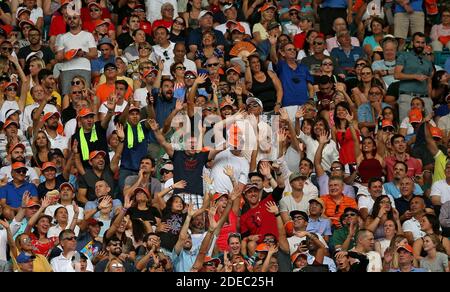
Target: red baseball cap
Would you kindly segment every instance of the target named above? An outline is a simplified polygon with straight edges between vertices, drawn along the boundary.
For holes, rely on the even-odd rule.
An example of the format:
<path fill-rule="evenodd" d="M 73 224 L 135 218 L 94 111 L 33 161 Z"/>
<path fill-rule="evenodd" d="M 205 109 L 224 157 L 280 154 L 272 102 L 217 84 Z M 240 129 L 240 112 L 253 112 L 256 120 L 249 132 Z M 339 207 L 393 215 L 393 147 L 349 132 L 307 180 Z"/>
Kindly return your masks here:
<path fill-rule="evenodd" d="M 22 143 L 18 142 L 20 143 L 13 144 L 15 145 L 10 146 L 9 151 L 10 154 L 15 148 L 19 147 L 23 149 L 24 151 L 26 150 L 26 146 Z"/>
<path fill-rule="evenodd" d="M 432 136 L 433 137 L 442 139 L 443 138 L 443 134 L 441 129 L 437 127 L 431 127 L 430 131 Z"/>
<path fill-rule="evenodd" d="M 137 187 L 134 191 L 134 194 L 136 194 L 140 191 L 145 193 L 147 197 L 150 197 L 150 195 L 149 191 L 145 188 L 141 187 Z"/>
<path fill-rule="evenodd" d="M 288 11 L 294 10 L 300 12 L 301 10 L 301 9 L 300 5 L 294 5 L 290 6 Z"/>
<path fill-rule="evenodd" d="M 143 77 L 144 78 L 145 78 L 150 74 L 154 72 L 157 75 L 159 71 L 154 67 L 152 67 L 152 68 L 145 71 L 144 70 Z"/>
<path fill-rule="evenodd" d="M 391 120 L 383 119 L 382 122 L 382 128 L 389 127 L 393 127 L 393 124 Z"/>
<path fill-rule="evenodd" d="M 23 169 L 23 168 L 27 169 L 26 165 L 24 163 L 20 162 L 16 162 L 12 164 L 12 170 Z"/>
<path fill-rule="evenodd" d="M 42 121 L 45 123 L 49 118 L 53 116 L 57 116 L 57 120 L 58 118 L 59 120 L 60 116 L 59 112 L 49 112 L 47 113 L 43 116 Z"/>
<path fill-rule="evenodd" d="M 411 109 L 410 113 L 409 114 L 409 119 L 411 124 L 414 123 L 421 123 L 423 119 L 423 115 L 421 110 L 419 109 Z"/>
<path fill-rule="evenodd" d="M 60 192 L 61 191 L 63 187 L 68 187 L 72 189 L 72 191 L 75 191 L 73 186 L 69 182 L 65 182 L 61 184 L 59 188 Z"/>
<path fill-rule="evenodd" d="M 43 171 L 49 168 L 53 168 L 56 169 L 56 164 L 53 162 L 46 162 L 44 163 L 43 164 L 43 165 L 41 169 L 41 171 Z"/>
<path fill-rule="evenodd" d="M 227 196 L 228 198 L 228 194 L 224 193 L 215 193 L 213 196 L 213 201 L 215 201 L 219 199 L 223 196 Z"/>
<path fill-rule="evenodd" d="M 13 120 L 10 119 L 6 120 L 3 126 L 3 129 L 5 129 L 12 124 L 15 124 L 19 129 L 19 125 L 18 122 L 17 122 Z"/>
<path fill-rule="evenodd" d="M 256 247 L 255 251 L 260 252 L 268 252 L 269 250 L 269 248 L 267 244 L 266 243 L 262 243 L 260 244 Z"/>

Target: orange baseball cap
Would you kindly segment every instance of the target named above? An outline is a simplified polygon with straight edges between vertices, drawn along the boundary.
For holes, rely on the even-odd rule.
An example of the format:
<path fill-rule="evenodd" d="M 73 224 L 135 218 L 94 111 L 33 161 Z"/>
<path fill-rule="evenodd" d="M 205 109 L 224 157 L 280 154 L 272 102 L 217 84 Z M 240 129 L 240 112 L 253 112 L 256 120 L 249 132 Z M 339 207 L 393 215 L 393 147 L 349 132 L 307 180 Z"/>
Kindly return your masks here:
<path fill-rule="evenodd" d="M 294 233 L 294 225 L 293 221 L 289 221 L 287 222 L 286 222 L 284 226 L 286 233 L 288 237 L 292 236 Z"/>
<path fill-rule="evenodd" d="M 267 244 L 266 243 L 262 243 L 257 246 L 255 251 L 258 252 L 268 252 L 269 250 L 269 248 Z"/>
<path fill-rule="evenodd" d="M 15 145 L 10 146 L 9 151 L 10 154 L 15 148 L 19 147 L 23 149 L 25 151 L 26 148 L 24 144 L 19 142 L 20 143 L 13 144 Z"/>
<path fill-rule="evenodd" d="M 382 122 L 382 128 L 389 127 L 393 127 L 393 124 L 391 120 L 383 119 Z"/>
<path fill-rule="evenodd" d="M 95 27 L 101 26 L 101 25 L 105 24 L 109 25 L 110 23 L 111 22 L 107 19 L 99 19 L 95 21 Z"/>
<path fill-rule="evenodd" d="M 43 165 L 41 169 L 41 171 L 43 171 L 49 168 L 53 168 L 56 169 L 56 164 L 53 162 L 46 162 L 44 163 L 43 164 Z"/>
<path fill-rule="evenodd" d="M 154 73 L 157 75 L 159 71 L 154 67 L 152 67 L 152 68 L 145 71 L 144 70 L 143 77 L 144 78 L 146 78 L 149 74 Z"/>
<path fill-rule="evenodd" d="M 410 123 L 421 123 L 423 119 L 423 115 L 421 110 L 419 109 L 411 109 L 410 114 L 409 112 L 409 117 Z"/>
<path fill-rule="evenodd" d="M 231 32 L 232 32 L 236 30 L 240 32 L 241 33 L 245 33 L 245 28 L 239 23 L 238 23 L 232 28 Z"/>
<path fill-rule="evenodd" d="M 67 51 L 66 51 L 64 55 L 65 59 L 68 61 L 73 59 L 81 49 L 72 49 Z"/>
<path fill-rule="evenodd" d="M 398 247 L 396 251 L 398 252 L 399 250 L 403 249 L 407 251 L 412 254 L 413 252 L 413 247 L 412 249 L 411 245 L 407 244 L 406 245 L 400 246 Z"/>
<path fill-rule="evenodd" d="M 60 3 L 61 7 L 65 5 L 70 3 L 72 0 L 61 0 Z"/>
<path fill-rule="evenodd" d="M 26 205 L 26 208 L 30 208 L 35 206 L 39 206 L 41 205 L 37 202 L 32 200 L 29 200 Z"/>
<path fill-rule="evenodd" d="M 227 196 L 228 198 L 228 194 L 224 193 L 215 193 L 213 196 L 213 201 L 215 201 L 219 199 L 223 196 Z"/>
<path fill-rule="evenodd" d="M 277 7 L 275 5 L 269 2 L 267 2 L 258 10 L 261 12 L 263 12 L 271 8 L 275 9 L 276 11 Z"/>
<path fill-rule="evenodd" d="M 227 106 L 231 106 L 232 108 L 233 104 L 225 100 L 220 104 L 219 108 L 221 109 Z"/>
<path fill-rule="evenodd" d="M 5 89 L 11 86 L 17 87 L 16 88 L 16 90 L 19 86 L 18 83 L 14 82 L 11 82 L 7 83 L 4 87 Z"/>
<path fill-rule="evenodd" d="M 98 155 L 102 155 L 104 157 L 106 156 L 106 152 L 101 150 L 99 151 L 94 151 L 90 152 L 89 157 L 89 161 L 93 159 Z"/>
<path fill-rule="evenodd" d="M 23 169 L 23 168 L 27 169 L 26 165 L 24 163 L 20 162 L 16 162 L 12 164 L 12 170 Z"/>
<path fill-rule="evenodd" d="M 205 256 L 204 260 L 204 264 L 210 262 L 214 262 L 216 267 L 221 263 L 221 260 L 218 258 L 213 258 L 209 256 Z"/>
<path fill-rule="evenodd" d="M 432 136 L 433 137 L 442 139 L 443 138 L 443 134 L 441 129 L 437 127 L 431 127 L 430 131 Z"/>
<path fill-rule="evenodd" d="M 47 113 L 43 116 L 42 121 L 45 123 L 49 118 L 53 116 L 57 116 L 57 120 L 58 118 L 59 120 L 60 116 L 59 112 L 49 112 Z"/>
<path fill-rule="evenodd" d="M 240 67 L 238 66 L 231 66 L 233 67 L 229 67 L 226 71 L 227 75 L 229 71 L 234 71 L 240 75 L 241 73 Z"/>
<path fill-rule="evenodd" d="M 295 252 L 295 253 L 291 255 L 291 260 L 293 264 L 298 258 L 298 257 L 302 256 L 306 258 L 307 258 L 307 254 L 305 253 Z"/>
<path fill-rule="evenodd" d="M 19 123 L 13 120 L 9 119 L 7 120 L 6 120 L 3 126 L 3 129 L 5 129 L 12 124 L 14 124 L 18 127 L 19 127 Z"/>
<path fill-rule="evenodd" d="M 82 108 L 79 113 L 78 116 L 79 117 L 85 117 L 91 115 L 95 115 L 95 113 L 89 108 Z"/>
<path fill-rule="evenodd" d="M 294 5 L 290 6 L 288 11 L 294 10 L 300 12 L 301 10 L 301 9 L 300 5 Z"/>

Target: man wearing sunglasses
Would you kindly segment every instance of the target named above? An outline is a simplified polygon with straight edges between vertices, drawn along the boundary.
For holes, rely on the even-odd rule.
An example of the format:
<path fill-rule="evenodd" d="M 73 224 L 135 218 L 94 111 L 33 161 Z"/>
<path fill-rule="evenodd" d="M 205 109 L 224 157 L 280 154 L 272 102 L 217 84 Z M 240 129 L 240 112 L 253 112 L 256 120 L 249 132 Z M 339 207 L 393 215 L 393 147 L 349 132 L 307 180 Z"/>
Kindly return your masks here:
<path fill-rule="evenodd" d="M 6 161 L 7 161 L 11 164 L 3 166 L 0 170 L 0 178 L 7 176 L 9 181 L 13 181 L 13 176 L 11 175 L 12 171 L 12 164 L 19 162 L 24 163 L 22 164 L 27 164 L 28 158 L 33 156 L 28 156 L 28 150 L 29 144 L 20 142 L 16 143 L 11 142 L 0 148 L 0 149 L 6 156 L 7 160 L 3 159 L 4 163 L 7 164 Z M 27 182 L 31 182 L 38 187 L 39 184 L 39 177 L 33 167 L 26 166 L 28 172 L 26 178 Z M 9 122 L 5 123 L 7 129 Z"/>
<path fill-rule="evenodd" d="M 26 181 L 27 174 L 28 170 L 27 166 L 21 162 L 16 162 L 11 165 L 11 171 L 12 181 L 8 182 L 6 186 L 0 188 L 0 203 L 3 207 L 7 206 L 11 207 L 14 212 L 17 212 L 21 206 L 22 202 L 23 194 L 28 191 L 33 201 L 37 202 L 37 195 L 38 193 L 35 185 L 31 183 Z"/>
<path fill-rule="evenodd" d="M 334 230 L 329 242 L 331 250 L 349 250 L 353 248 L 356 244 L 356 237 L 357 231 L 364 227 L 364 221 L 361 219 L 359 211 L 355 208 L 348 207 L 344 209 L 343 215 L 339 218 L 342 228 Z"/>
<path fill-rule="evenodd" d="M 81 256 L 76 250 L 77 238 L 72 230 L 63 230 L 59 235 L 59 241 L 62 248 L 62 252 L 59 256 L 52 259 L 50 263 L 54 272 L 80 272 L 79 268 L 79 264 Z M 91 272 L 95 271 L 92 262 L 87 257 L 87 271 Z"/>
<path fill-rule="evenodd" d="M 67 16 L 67 20 L 70 28 L 69 32 L 62 35 L 58 38 L 56 58 L 59 62 L 63 62 L 60 75 L 61 83 L 61 90 L 63 95 L 67 94 L 70 88 L 71 82 L 74 76 L 79 75 L 85 78 L 87 84 L 90 84 L 91 80 L 91 67 L 90 60 L 97 58 L 97 49 L 95 40 L 92 34 L 81 29 L 81 20 L 79 15 L 75 14 L 71 16 Z M 66 60 L 65 55 L 68 51 L 74 49 L 79 50 L 76 56 L 70 60 Z"/>
<path fill-rule="evenodd" d="M 310 72 L 310 74 L 315 76 L 319 76 L 323 73 L 322 72 L 320 68 L 322 64 L 322 62 L 329 54 L 328 50 L 327 52 L 326 50 L 325 39 L 323 35 L 322 34 L 318 34 L 316 38 L 313 41 L 312 47 L 313 51 L 313 54 L 302 59 L 301 63 L 305 65 L 309 68 Z M 333 63 L 337 63 L 334 60 L 333 58 Z"/>

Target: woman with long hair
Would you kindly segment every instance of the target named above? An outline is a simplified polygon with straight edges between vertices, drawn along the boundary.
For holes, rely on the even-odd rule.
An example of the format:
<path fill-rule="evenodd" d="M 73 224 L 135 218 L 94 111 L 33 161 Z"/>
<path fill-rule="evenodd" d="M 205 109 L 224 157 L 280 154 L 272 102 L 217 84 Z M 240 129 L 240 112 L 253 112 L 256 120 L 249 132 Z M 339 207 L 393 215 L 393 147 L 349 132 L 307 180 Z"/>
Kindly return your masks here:
<path fill-rule="evenodd" d="M 254 55 L 250 55 L 247 59 L 248 65 L 246 66 L 245 77 L 247 88 L 253 95 L 258 97 L 262 101 L 263 105 L 263 112 L 279 111 L 281 104 L 283 93 L 281 82 L 275 73 L 266 70 L 258 56 Z"/>
<path fill-rule="evenodd" d="M 332 78 L 334 82 L 334 84 L 337 84 L 339 82 L 344 82 L 345 80 L 342 75 L 342 74 L 337 75 L 336 76 L 334 68 L 335 69 L 333 61 L 334 60 L 330 57 L 325 57 L 322 61 L 320 68 L 321 72 L 321 75 L 325 75 Z"/>
<path fill-rule="evenodd" d="M 105 272 L 126 272 L 125 269 L 124 263 L 120 258 L 114 257 L 111 259 L 110 259 L 106 266 Z"/>
<path fill-rule="evenodd" d="M 360 79 L 356 87 L 352 89 L 352 98 L 359 107 L 361 104 L 369 102 L 369 92 L 372 87 L 377 87 L 381 88 L 385 90 L 384 86 L 384 82 L 383 82 L 376 78 L 372 69 L 370 66 L 366 66 L 361 69 L 360 74 Z"/>
<path fill-rule="evenodd" d="M 374 233 L 375 239 L 386 237 L 386 228 L 388 231 L 390 239 L 395 235 L 390 228 L 392 226 L 384 224 L 389 220 L 394 222 L 395 230 L 399 234 L 403 233 L 400 220 L 400 216 L 397 210 L 392 207 L 392 202 L 389 196 L 385 195 L 381 195 L 375 199 L 375 200 L 371 214 L 368 217 L 366 221 L 366 228 Z"/>
<path fill-rule="evenodd" d="M 18 255 L 23 252 L 30 256 L 35 256 L 35 259 L 33 261 L 33 272 L 51 272 L 52 268 L 50 264 L 45 256 L 40 254 L 36 254 L 33 249 L 32 240 L 28 234 L 22 233 L 16 237 L 15 242 L 15 248 L 12 248 L 10 252 L 13 258 L 14 270 L 20 269 L 19 268 L 15 260 Z"/>
<path fill-rule="evenodd" d="M 377 239 L 375 243 L 375 251 L 379 253 L 382 258 L 384 257 L 385 252 L 389 247 L 392 240 L 396 235 L 401 234 L 398 229 L 399 227 L 395 220 L 388 219 L 384 222 L 383 226 L 384 232 L 384 237 L 380 238 Z"/>
<path fill-rule="evenodd" d="M 404 246 L 408 244 L 408 241 L 406 237 L 402 234 L 396 234 L 392 239 L 388 248 L 385 250 L 383 258 L 383 271 L 386 272 L 390 271 L 392 269 L 398 269 L 399 267 L 398 257 L 399 257 L 397 250 L 400 246 Z M 414 259 L 414 266 L 417 266 L 417 263 Z"/>
<path fill-rule="evenodd" d="M 199 15 L 202 10 L 202 0 L 190 0 L 187 4 L 187 8 L 186 12 L 182 15 L 185 22 L 190 30 L 193 30 L 199 27 Z"/>
<path fill-rule="evenodd" d="M 367 56 L 374 60 L 374 59 L 379 60 L 381 56 L 379 54 L 375 54 L 375 52 L 382 51 L 381 42 L 384 37 L 384 29 L 386 25 L 383 19 L 376 17 L 371 20 L 370 25 L 371 30 L 373 35 L 365 37 L 362 46 Z"/>
<path fill-rule="evenodd" d="M 421 217 L 420 222 L 420 227 L 421 231 L 427 235 L 433 234 L 437 236 L 441 245 L 443 246 L 443 252 L 450 256 L 450 240 L 447 238 L 441 235 L 439 219 L 434 215 L 430 214 L 426 214 Z M 413 253 L 415 258 L 418 260 L 425 256 L 424 247 L 424 239 L 423 237 L 414 241 L 413 248 L 414 252 Z"/>
<path fill-rule="evenodd" d="M 39 130 L 35 136 L 32 145 L 33 155 L 34 153 L 31 163 L 32 166 L 40 169 L 43 165 L 43 163 L 47 162 L 48 160 L 48 154 L 51 148 L 51 144 L 44 130 Z"/>
<path fill-rule="evenodd" d="M 71 82 L 71 86 L 78 86 L 81 90 L 82 91 L 86 91 L 87 89 L 86 87 L 87 83 L 85 79 L 85 78 L 80 75 L 77 75 L 73 77 Z M 71 102 L 71 99 L 70 94 L 67 94 L 63 96 L 62 109 L 63 110 L 69 107 Z"/>
<path fill-rule="evenodd" d="M 450 272 L 449 265 L 448 256 L 445 251 L 440 241 L 440 237 L 435 234 L 430 234 L 423 237 L 423 248 L 426 256 L 420 259 L 420 268 L 424 268 L 431 272 Z"/>
<path fill-rule="evenodd" d="M 333 133 L 332 134 L 336 141 L 338 146 L 339 152 L 339 160 L 343 165 L 350 164 L 356 164 L 355 150 L 355 146 L 350 128 L 350 124 L 356 125 L 356 121 L 353 119 L 348 119 L 349 116 L 354 116 L 352 110 L 347 102 L 340 102 L 335 106 L 333 118 L 334 122 L 334 126 L 332 129 Z M 359 141 L 360 136 L 358 131 L 356 131 L 357 138 Z"/>
<path fill-rule="evenodd" d="M 196 51 L 194 59 L 198 69 L 204 68 L 203 67 L 208 58 L 214 56 L 218 58 L 221 68 L 224 64 L 224 52 L 217 47 L 217 42 L 215 34 L 211 31 L 208 31 L 203 34 L 202 39 L 202 46 Z"/>
<path fill-rule="evenodd" d="M 301 61 L 304 58 L 313 55 L 314 53 L 312 49 L 313 43 L 316 38 L 320 35 L 322 34 L 316 30 L 309 30 L 306 34 L 306 40 L 303 49 L 299 50 L 297 57 L 297 60 Z M 330 53 L 325 49 L 323 53 L 327 56 L 330 56 Z"/>
<path fill-rule="evenodd" d="M 252 29 L 253 37 L 255 44 L 258 44 L 268 38 L 268 25 L 274 21 L 275 20 L 275 16 L 277 12 L 277 8 L 273 3 L 267 2 L 261 7 L 260 11 L 261 13 L 261 18 L 259 22 L 254 25 Z"/>
<path fill-rule="evenodd" d="M 187 39 L 187 28 L 186 23 L 183 17 L 177 17 L 175 18 L 171 27 L 170 34 L 170 41 L 175 43 L 180 42 L 185 42 Z"/>
<path fill-rule="evenodd" d="M 174 82 L 174 86 L 175 88 L 184 87 L 185 85 L 185 80 L 184 76 L 186 71 L 186 67 L 185 67 L 183 62 L 174 62 L 170 67 L 170 72 L 172 76 L 172 78 Z"/>

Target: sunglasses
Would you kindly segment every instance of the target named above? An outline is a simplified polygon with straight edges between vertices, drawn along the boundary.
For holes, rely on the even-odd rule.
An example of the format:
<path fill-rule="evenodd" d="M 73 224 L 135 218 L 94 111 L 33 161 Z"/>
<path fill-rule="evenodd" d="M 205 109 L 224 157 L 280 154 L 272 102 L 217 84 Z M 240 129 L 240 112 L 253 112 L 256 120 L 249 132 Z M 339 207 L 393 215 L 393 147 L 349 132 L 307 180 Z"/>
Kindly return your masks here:
<path fill-rule="evenodd" d="M 95 9 L 90 9 L 90 12 L 99 12 L 102 10 L 98 9 L 94 8 Z"/>
<path fill-rule="evenodd" d="M 162 170 L 159 172 L 163 175 L 170 173 L 172 173 L 172 171 L 168 170 L 164 170 L 166 169 Z"/>
<path fill-rule="evenodd" d="M 65 240 L 69 240 L 70 241 L 75 240 L 78 238 L 75 236 L 71 236 L 73 237 L 69 237 L 62 239 Z"/>
<path fill-rule="evenodd" d="M 270 239 L 264 239 L 263 242 L 266 243 L 273 243 L 271 244 L 275 243 L 275 240 L 272 238 L 268 238 Z"/>
<path fill-rule="evenodd" d="M 195 79 L 197 78 L 193 75 L 185 75 L 184 78 L 189 79 Z"/>
<path fill-rule="evenodd" d="M 318 42 L 314 41 L 313 44 L 314 45 L 322 45 L 325 43 L 323 42 Z"/>
<path fill-rule="evenodd" d="M 207 107 L 202 110 L 204 111 L 215 111 L 218 109 L 211 107 Z"/>
<path fill-rule="evenodd" d="M 358 63 L 357 62 L 356 67 L 362 67 L 367 66 L 366 63 Z"/>
<path fill-rule="evenodd" d="M 219 63 L 213 63 L 205 65 L 208 67 L 213 67 L 214 66 L 215 67 L 219 65 Z"/>
<path fill-rule="evenodd" d="M 294 48 L 289 48 L 284 50 L 288 51 L 296 51 L 296 49 Z"/>
<path fill-rule="evenodd" d="M 16 91 L 18 90 L 14 87 L 9 87 L 5 89 L 7 90 L 5 91 Z"/>
<path fill-rule="evenodd" d="M 73 91 L 72 94 L 82 94 L 82 91 Z"/>
<path fill-rule="evenodd" d="M 215 268 L 215 263 L 213 261 L 209 261 L 209 262 L 204 263 L 204 266 L 212 267 L 213 265 Z"/>
<path fill-rule="evenodd" d="M 333 63 L 329 62 L 325 62 L 327 63 L 322 63 L 323 66 L 333 66 Z"/>
<path fill-rule="evenodd" d="M 231 264 L 234 266 L 242 265 L 246 264 L 243 262 L 237 262 L 239 263 L 235 263 Z"/>
<path fill-rule="evenodd" d="M 186 70 L 186 67 L 182 66 L 178 66 L 177 65 L 176 70 Z"/>
<path fill-rule="evenodd" d="M 394 128 L 389 126 L 388 127 L 384 127 L 382 130 L 385 132 L 394 132 Z"/>
<path fill-rule="evenodd" d="M 23 174 L 22 175 L 26 174 L 28 170 L 25 168 L 21 168 L 23 169 L 16 169 L 15 172 L 19 174 Z"/>
<path fill-rule="evenodd" d="M 379 96 L 383 93 L 379 92 L 369 92 L 369 94 L 367 95 L 372 96 Z M 372 75 L 370 74 L 360 74 L 363 75 Z"/>
<path fill-rule="evenodd" d="M 299 15 L 299 13 L 297 12 L 290 12 L 289 15 L 292 16 Z"/>
<path fill-rule="evenodd" d="M 71 84 L 73 86 L 82 84 L 81 83 L 81 81 L 79 80 L 75 80 L 77 81 L 72 81 Z"/>
<path fill-rule="evenodd" d="M 119 263 L 114 263 L 116 264 L 112 264 L 111 267 L 114 268 L 123 268 L 124 266 L 123 265 Z"/>
<path fill-rule="evenodd" d="M 13 50 L 13 48 L 11 47 L 2 47 L 1 50 L 4 51 L 12 52 Z"/>
<path fill-rule="evenodd" d="M 348 213 L 344 215 L 344 218 L 350 217 L 354 217 L 358 214 L 354 213 Z"/>

